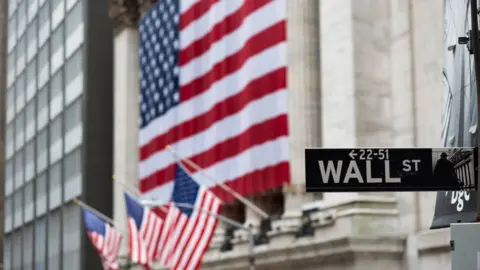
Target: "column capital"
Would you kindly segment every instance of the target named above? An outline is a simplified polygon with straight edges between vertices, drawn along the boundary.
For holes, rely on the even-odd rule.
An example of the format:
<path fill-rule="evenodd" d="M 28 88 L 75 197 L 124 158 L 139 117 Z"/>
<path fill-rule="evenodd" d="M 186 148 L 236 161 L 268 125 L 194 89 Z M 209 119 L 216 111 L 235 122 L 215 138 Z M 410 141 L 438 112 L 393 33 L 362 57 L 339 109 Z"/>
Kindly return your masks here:
<path fill-rule="evenodd" d="M 127 27 L 137 27 L 137 24 L 140 17 L 141 12 L 140 7 L 145 0 L 110 0 L 109 15 L 113 21 L 114 25 L 114 30 L 115 34 L 119 33 L 123 29 Z"/>

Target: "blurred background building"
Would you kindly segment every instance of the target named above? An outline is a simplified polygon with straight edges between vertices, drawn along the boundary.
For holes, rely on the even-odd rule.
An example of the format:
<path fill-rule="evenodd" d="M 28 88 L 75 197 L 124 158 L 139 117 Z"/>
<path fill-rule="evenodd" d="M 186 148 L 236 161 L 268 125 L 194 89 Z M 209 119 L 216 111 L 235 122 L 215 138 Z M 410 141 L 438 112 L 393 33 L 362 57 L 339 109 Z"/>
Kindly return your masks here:
<path fill-rule="evenodd" d="M 74 197 L 81 196 L 85 201 L 109 215 L 112 211 L 111 183 L 113 146 L 111 142 L 113 126 L 112 121 L 113 92 L 112 87 L 112 32 L 105 2 L 84 0 L 9 0 L 8 5 L 8 33 L 6 87 L 1 91 L 6 94 L 5 123 L 4 257 L 4 269 L 102 269 L 93 258 L 98 256 L 91 246 L 86 244 L 88 240 L 84 231 L 79 208 L 71 202 Z"/>
<path fill-rule="evenodd" d="M 303 148 L 309 146 L 332 147 L 416 147 L 461 146 L 457 143 L 450 145 L 445 125 L 450 131 L 477 134 L 470 124 L 450 125 L 456 116 L 447 109 L 451 97 L 443 93 L 442 72 L 446 50 L 443 40 L 444 2 L 436 0 L 300 0 L 288 2 L 288 61 L 290 150 L 292 185 L 256 195 L 249 198 L 275 218 L 268 242 L 259 242 L 255 249 L 257 269 L 450 269 L 449 229 L 429 230 L 434 214 L 436 193 L 345 193 L 305 194 Z M 8 33 L 6 92 L 5 175 L 5 226 L 4 259 L 5 269 L 97 269 L 99 262 L 86 242 L 77 209 L 71 206 L 70 199 L 81 194 L 86 202 L 108 215 L 112 214 L 112 187 L 114 191 L 113 210 L 115 219 L 126 225 L 122 189 L 111 182 L 112 158 L 115 177 L 136 186 L 138 158 L 130 153 L 138 152 L 139 43 L 137 22 L 155 0 L 9 0 Z M 204 260 L 203 269 L 247 269 L 247 236 L 238 231 L 231 233 L 222 223 Z M 237 202 L 225 206 L 223 214 L 244 223 L 258 225 L 261 218 Z M 113 47 L 106 15 L 108 4 L 114 27 Z M 450 111 L 460 111 L 467 104 L 459 98 Z M 464 15 L 467 1 L 459 1 L 457 10 Z M 81 120 L 74 113 L 76 109 L 83 111 Z M 108 142 L 113 137 L 115 154 Z M 83 159 L 77 159 L 77 151 L 81 151 Z"/>

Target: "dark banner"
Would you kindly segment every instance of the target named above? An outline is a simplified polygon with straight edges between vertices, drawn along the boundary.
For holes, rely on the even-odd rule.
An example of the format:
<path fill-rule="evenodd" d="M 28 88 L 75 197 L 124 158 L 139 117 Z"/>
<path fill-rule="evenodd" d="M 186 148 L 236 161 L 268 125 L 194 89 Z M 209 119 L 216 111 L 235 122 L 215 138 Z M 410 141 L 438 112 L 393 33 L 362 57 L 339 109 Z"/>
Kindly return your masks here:
<path fill-rule="evenodd" d="M 445 191 L 437 193 L 435 211 L 432 223 L 430 229 L 436 229 L 449 227 L 451 223 L 462 223 L 475 222 L 477 218 L 477 200 L 478 192 L 460 191 Z"/>
<path fill-rule="evenodd" d="M 477 174 L 475 173 L 477 161 L 475 148 L 410 148 L 406 149 L 392 148 L 319 149 L 305 149 L 306 183 L 307 192 L 344 192 L 367 191 L 440 191 L 475 190 Z"/>

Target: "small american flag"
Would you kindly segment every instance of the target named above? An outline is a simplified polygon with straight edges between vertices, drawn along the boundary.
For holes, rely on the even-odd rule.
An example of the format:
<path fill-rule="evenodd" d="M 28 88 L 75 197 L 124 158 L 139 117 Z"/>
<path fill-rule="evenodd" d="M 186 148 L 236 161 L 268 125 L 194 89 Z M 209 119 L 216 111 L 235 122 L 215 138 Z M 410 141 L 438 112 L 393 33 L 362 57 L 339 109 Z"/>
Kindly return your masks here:
<path fill-rule="evenodd" d="M 129 240 L 129 248 L 131 261 L 142 265 L 149 269 L 155 258 L 158 257 L 158 246 L 163 223 L 163 220 L 152 211 L 150 209 L 142 207 L 138 202 L 125 192 L 125 197 L 127 212 L 127 216 Z"/>
<path fill-rule="evenodd" d="M 119 270 L 120 268 L 117 260 L 121 245 L 121 242 L 123 238 L 122 235 L 102 219 L 88 210 L 83 209 L 84 222 L 90 239 L 95 248 L 97 249 L 102 260 L 103 265 L 105 270 Z"/>
<path fill-rule="evenodd" d="M 224 201 L 234 199 L 215 185 L 223 182 L 244 196 L 274 188 L 290 182 L 287 114 L 288 110 L 287 83 L 286 0 L 162 0 L 157 2 L 144 17 L 139 25 L 140 41 L 140 132 L 139 136 L 140 158 L 139 172 L 140 188 L 145 198 L 167 201 L 172 193 L 176 159 L 164 146 L 170 145 L 181 157 L 190 159 L 206 171 L 205 175 L 184 164 L 201 185 L 209 188 Z M 214 175 L 217 183 L 212 182 L 206 175 Z"/>
<path fill-rule="evenodd" d="M 221 209 L 222 201 L 216 197 L 213 193 L 196 183 L 186 171 L 177 165 L 172 198 L 165 222 L 165 226 L 162 232 L 160 244 L 163 248 L 160 252 L 160 262 L 171 267 L 171 269 L 178 270 L 183 270 L 198 269 L 203 256 L 211 241 L 217 223 L 217 219 L 208 213 L 218 214 Z M 190 205 L 194 208 L 186 208 L 176 204 Z"/>

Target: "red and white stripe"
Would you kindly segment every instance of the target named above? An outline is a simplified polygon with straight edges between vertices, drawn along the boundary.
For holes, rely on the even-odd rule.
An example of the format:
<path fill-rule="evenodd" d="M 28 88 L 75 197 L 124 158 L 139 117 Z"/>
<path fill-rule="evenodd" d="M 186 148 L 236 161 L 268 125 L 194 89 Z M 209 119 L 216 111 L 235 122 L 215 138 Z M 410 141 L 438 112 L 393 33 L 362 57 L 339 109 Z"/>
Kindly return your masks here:
<path fill-rule="evenodd" d="M 103 265 L 106 270 L 120 270 L 117 259 L 120 251 L 121 243 L 123 238 L 121 234 L 109 226 L 106 226 L 106 233 L 105 237 L 94 232 L 88 232 L 89 237 L 101 256 L 103 261 Z"/>
<path fill-rule="evenodd" d="M 213 193 L 203 188 L 201 188 L 198 194 L 195 204 L 196 209 L 189 218 L 185 215 L 176 207 L 171 204 L 165 223 L 165 227 L 170 229 L 162 232 L 161 243 L 164 247 L 160 252 L 161 256 L 160 260 L 164 265 L 168 265 L 173 270 L 183 270 L 198 269 L 204 254 L 213 236 L 218 220 L 210 215 L 209 213 L 216 215 L 220 213 L 222 202 Z"/>
<path fill-rule="evenodd" d="M 279 186 L 290 181 L 289 168 L 287 112 L 288 108 L 287 81 L 286 0 L 181 0 L 180 33 L 180 81 L 181 103 L 161 117 L 153 121 L 140 131 L 140 163 L 139 167 L 140 187 L 147 197 L 163 200 L 169 200 L 173 185 L 176 158 L 164 147 L 169 144 L 181 156 L 192 160 L 204 169 L 205 175 L 189 167 L 193 178 L 207 188 L 215 185 L 206 175 L 213 175 L 217 183 L 226 183 L 244 196 Z M 223 193 L 214 192 L 224 200 L 232 199 Z"/>
<path fill-rule="evenodd" d="M 129 248 L 130 252 L 130 257 L 133 262 L 146 266 L 150 266 L 158 255 L 159 241 L 163 223 L 162 219 L 155 215 L 156 214 L 148 209 L 145 209 L 144 214 L 146 215 L 142 222 L 141 228 L 137 228 L 135 221 L 130 217 L 128 217 Z"/>

